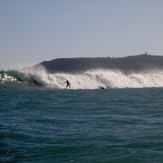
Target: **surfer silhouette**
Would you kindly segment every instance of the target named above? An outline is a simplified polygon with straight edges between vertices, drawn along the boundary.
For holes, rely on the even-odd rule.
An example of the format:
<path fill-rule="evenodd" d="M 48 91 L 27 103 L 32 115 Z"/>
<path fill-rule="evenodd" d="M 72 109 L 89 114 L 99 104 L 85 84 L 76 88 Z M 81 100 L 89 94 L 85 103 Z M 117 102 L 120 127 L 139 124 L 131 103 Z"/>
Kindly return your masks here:
<path fill-rule="evenodd" d="M 69 87 L 70 89 L 70 85 L 71 85 L 69 81 L 68 80 L 64 83 L 66 83 L 66 88 L 68 88 Z"/>
<path fill-rule="evenodd" d="M 101 89 L 106 89 L 104 87 L 100 86 L 98 87 Z"/>

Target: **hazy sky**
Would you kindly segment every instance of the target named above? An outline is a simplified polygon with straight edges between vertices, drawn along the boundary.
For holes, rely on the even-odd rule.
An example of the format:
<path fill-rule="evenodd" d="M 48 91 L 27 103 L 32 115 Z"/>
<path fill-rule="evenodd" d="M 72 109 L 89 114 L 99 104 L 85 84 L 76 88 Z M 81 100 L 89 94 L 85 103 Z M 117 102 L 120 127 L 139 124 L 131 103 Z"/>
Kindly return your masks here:
<path fill-rule="evenodd" d="M 110 56 L 117 57 L 141 54 L 145 52 L 155 55 L 163 55 L 163 0 L 0 0 L 0 68 L 23 65 L 33 65 L 45 60 L 49 60 L 62 57 L 101 57 Z"/>

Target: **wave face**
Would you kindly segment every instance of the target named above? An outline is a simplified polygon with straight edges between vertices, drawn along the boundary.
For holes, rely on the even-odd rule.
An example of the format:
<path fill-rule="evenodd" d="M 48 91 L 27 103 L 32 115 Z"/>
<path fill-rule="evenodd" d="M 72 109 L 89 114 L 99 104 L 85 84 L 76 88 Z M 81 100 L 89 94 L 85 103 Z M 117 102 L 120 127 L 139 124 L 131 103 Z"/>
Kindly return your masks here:
<path fill-rule="evenodd" d="M 31 70 L 10 70 L 6 71 L 0 71 L 0 83 L 2 84 L 6 84 L 22 86 L 34 86 L 38 87 L 39 86 L 47 88 L 62 89 L 64 89 L 66 84 L 65 83 L 66 80 L 69 80 L 71 84 L 71 89 L 99 89 L 99 87 L 110 88 L 133 88 L 154 87 L 163 87 L 163 72 L 159 71 L 152 72 L 132 73 L 128 75 L 125 74 L 119 71 L 107 70 L 93 70 L 87 71 L 81 74 L 76 74 L 60 73 L 50 74 L 48 73 L 44 70 L 37 71 Z"/>

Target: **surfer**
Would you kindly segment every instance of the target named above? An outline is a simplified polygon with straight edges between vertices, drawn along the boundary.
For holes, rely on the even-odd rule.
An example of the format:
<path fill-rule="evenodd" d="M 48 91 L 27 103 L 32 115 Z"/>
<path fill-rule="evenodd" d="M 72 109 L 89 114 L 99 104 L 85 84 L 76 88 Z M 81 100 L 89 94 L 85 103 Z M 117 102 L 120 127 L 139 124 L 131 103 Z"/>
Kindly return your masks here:
<path fill-rule="evenodd" d="M 71 85 L 69 81 L 68 80 L 64 83 L 66 83 L 66 88 L 68 88 L 69 87 L 70 89 L 70 85 Z"/>
<path fill-rule="evenodd" d="M 106 89 L 104 87 L 100 86 L 98 87 L 101 89 Z"/>

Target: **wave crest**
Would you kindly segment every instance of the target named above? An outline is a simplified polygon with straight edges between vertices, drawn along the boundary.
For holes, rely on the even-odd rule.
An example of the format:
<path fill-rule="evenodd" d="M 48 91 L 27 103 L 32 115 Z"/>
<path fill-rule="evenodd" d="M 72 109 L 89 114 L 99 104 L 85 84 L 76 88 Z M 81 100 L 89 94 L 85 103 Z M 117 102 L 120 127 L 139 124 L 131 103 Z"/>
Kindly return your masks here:
<path fill-rule="evenodd" d="M 71 84 L 71 89 L 98 89 L 99 87 L 108 88 L 133 88 L 154 87 L 163 87 L 163 72 L 156 71 L 154 72 L 148 72 L 125 74 L 119 71 L 107 70 L 91 70 L 81 74 L 76 74 L 60 73 L 50 74 L 45 71 L 43 69 L 39 71 L 29 70 L 16 70 L 0 71 L 0 83 L 3 84 L 9 83 L 12 84 L 14 83 L 23 85 L 34 86 L 41 86 L 46 88 L 63 89 L 65 88 L 65 80 L 69 80 Z"/>

